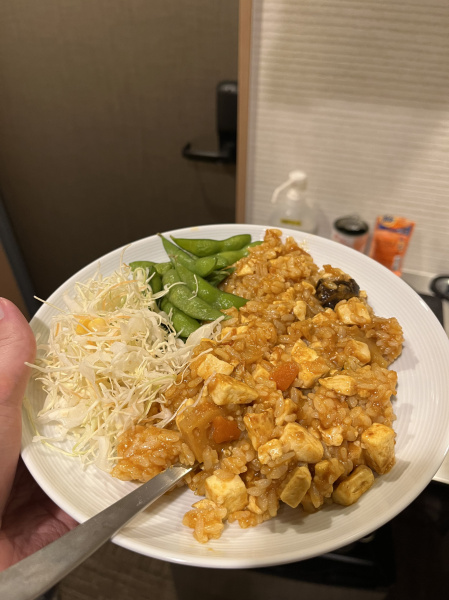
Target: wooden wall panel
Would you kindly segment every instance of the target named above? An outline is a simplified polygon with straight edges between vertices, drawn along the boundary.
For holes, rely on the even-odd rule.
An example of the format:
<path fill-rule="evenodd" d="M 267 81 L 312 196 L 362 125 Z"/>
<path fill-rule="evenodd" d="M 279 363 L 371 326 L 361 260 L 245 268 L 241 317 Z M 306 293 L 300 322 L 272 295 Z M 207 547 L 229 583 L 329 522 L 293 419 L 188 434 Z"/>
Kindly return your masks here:
<path fill-rule="evenodd" d="M 235 168 L 189 162 L 180 156 L 184 144 L 202 137 L 209 148 L 215 147 L 215 87 L 220 80 L 237 78 L 238 0 L 151 0 L 63 0 L 7 0 L 0 5 L 0 188 L 38 295 L 45 296 L 77 270 L 104 253 L 134 240 L 169 228 L 235 220 Z"/>

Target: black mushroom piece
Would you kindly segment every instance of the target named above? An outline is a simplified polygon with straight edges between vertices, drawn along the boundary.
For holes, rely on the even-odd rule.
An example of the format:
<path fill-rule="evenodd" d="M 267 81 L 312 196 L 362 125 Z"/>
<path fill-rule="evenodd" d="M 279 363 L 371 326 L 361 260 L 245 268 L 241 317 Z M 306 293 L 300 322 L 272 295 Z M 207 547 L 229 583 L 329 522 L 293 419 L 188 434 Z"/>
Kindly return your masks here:
<path fill-rule="evenodd" d="M 334 309 L 338 302 L 342 300 L 347 300 L 353 297 L 358 297 L 360 289 L 355 280 L 351 278 L 347 279 L 335 279 L 331 277 L 319 279 L 316 288 L 316 297 L 324 308 L 330 308 Z"/>

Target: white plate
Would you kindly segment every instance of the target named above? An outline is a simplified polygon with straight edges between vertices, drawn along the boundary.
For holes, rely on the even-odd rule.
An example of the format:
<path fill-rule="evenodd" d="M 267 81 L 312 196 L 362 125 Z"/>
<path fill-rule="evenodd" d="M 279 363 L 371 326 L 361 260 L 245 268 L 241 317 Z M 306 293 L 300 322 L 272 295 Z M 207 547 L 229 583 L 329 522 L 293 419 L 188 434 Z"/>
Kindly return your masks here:
<path fill-rule="evenodd" d="M 255 528 L 243 530 L 237 524 L 227 525 L 221 539 L 201 545 L 195 541 L 190 530 L 182 525 L 182 516 L 198 498 L 189 489 L 179 490 L 163 498 L 135 519 L 115 537 L 114 542 L 128 549 L 163 560 L 194 566 L 221 568 L 245 568 L 267 566 L 302 560 L 328 552 L 361 538 L 394 517 L 415 499 L 431 480 L 443 460 L 449 442 L 449 342 L 445 332 L 427 305 L 407 284 L 378 263 L 353 250 L 326 239 L 285 229 L 300 242 L 305 241 L 317 265 L 329 263 L 349 273 L 368 294 L 368 299 L 378 316 L 396 316 L 403 328 L 405 340 L 403 353 L 393 366 L 399 375 L 398 395 L 395 401 L 397 441 L 396 449 L 397 463 L 390 473 L 377 479 L 374 486 L 353 506 L 346 508 L 333 505 L 311 516 L 284 506 L 276 518 Z M 24 414 L 23 441 L 23 459 L 38 483 L 57 504 L 79 522 L 83 522 L 108 506 L 134 488 L 134 484 L 119 481 L 92 467 L 83 470 L 77 460 L 48 450 L 45 446 L 31 442 L 33 432 Z M 35 333 L 45 333 L 57 307 L 64 308 L 63 293 L 72 289 L 75 281 L 84 281 L 93 275 L 99 265 L 98 260 L 79 272 L 58 289 L 31 321 Z M 188 228 L 169 233 L 182 237 L 200 237 L 221 239 L 244 232 L 250 233 L 254 240 L 263 238 L 265 228 L 261 226 L 231 224 Z M 155 236 L 135 242 L 125 250 L 124 261 L 151 259 L 155 261 L 166 261 L 160 238 Z M 99 259 L 102 273 L 107 274 L 118 268 L 122 247 Z M 30 383 L 29 397 L 34 407 L 39 406 L 41 396 L 38 383 Z"/>

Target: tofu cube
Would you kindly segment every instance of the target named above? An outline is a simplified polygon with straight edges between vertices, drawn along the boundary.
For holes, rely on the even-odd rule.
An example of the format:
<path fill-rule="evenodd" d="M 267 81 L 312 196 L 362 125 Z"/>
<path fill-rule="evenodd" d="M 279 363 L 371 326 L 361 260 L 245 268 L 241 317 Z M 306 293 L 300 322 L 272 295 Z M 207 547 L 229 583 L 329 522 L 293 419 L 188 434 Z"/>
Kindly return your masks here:
<path fill-rule="evenodd" d="M 244 423 L 249 437 L 254 449 L 257 450 L 263 444 L 270 440 L 275 425 L 273 409 L 269 409 L 261 413 L 247 413 L 243 418 Z"/>
<path fill-rule="evenodd" d="M 316 290 L 314 286 L 310 283 L 302 280 L 301 285 L 305 291 L 306 289 L 310 294 L 314 295 L 316 294 Z"/>
<path fill-rule="evenodd" d="M 226 327 L 222 328 L 221 333 L 221 340 L 230 338 L 236 335 L 240 335 L 245 333 L 249 330 L 247 325 L 240 325 L 242 326 L 234 327 Z"/>
<path fill-rule="evenodd" d="M 294 360 L 299 363 L 304 362 L 312 362 L 318 358 L 317 352 L 309 347 L 303 340 L 298 340 L 294 345 L 291 352 L 291 355 Z"/>
<path fill-rule="evenodd" d="M 364 465 L 360 465 L 347 477 L 337 486 L 332 495 L 332 498 L 335 503 L 345 506 L 353 505 L 374 483 L 374 475 L 370 468 Z"/>
<path fill-rule="evenodd" d="M 298 320 L 298 321 L 302 321 L 304 320 L 306 316 L 307 306 L 306 302 L 300 300 L 298 301 L 297 301 L 293 309 L 294 314 Z"/>
<path fill-rule="evenodd" d="M 346 354 L 353 356 L 363 365 L 368 364 L 371 360 L 371 353 L 368 345 L 364 342 L 359 341 L 354 339 L 350 339 L 346 344 L 344 349 Z"/>
<path fill-rule="evenodd" d="M 240 267 L 236 273 L 237 276 L 242 276 L 249 275 L 253 273 L 253 267 L 249 261 L 240 266 Z"/>
<path fill-rule="evenodd" d="M 367 464 L 379 474 L 383 474 L 389 471 L 395 463 L 395 455 L 394 451 L 395 443 L 395 433 L 393 429 L 385 425 L 378 423 L 374 423 L 364 431 L 361 437 L 362 446 L 365 450 L 365 456 Z"/>
<path fill-rule="evenodd" d="M 249 328 L 247 325 L 241 325 L 236 328 L 236 333 L 237 335 L 241 335 L 247 332 Z"/>
<path fill-rule="evenodd" d="M 237 380 L 228 375 L 217 373 L 208 384 L 208 390 L 210 397 L 216 405 L 243 404 L 251 403 L 259 397 L 258 392 L 253 388 L 243 382 Z"/>
<path fill-rule="evenodd" d="M 331 309 L 327 309 L 315 315 L 312 320 L 313 324 L 317 326 L 318 327 L 324 326 L 329 324 L 329 321 L 334 321 L 336 320 L 336 316 L 333 310 Z"/>
<path fill-rule="evenodd" d="M 299 370 L 297 378 L 300 383 L 300 387 L 305 388 L 311 388 L 319 378 L 328 373 L 329 367 L 325 361 L 314 349 L 309 347 L 304 341 L 298 340 L 293 347 L 291 353 L 292 358 L 299 366 Z"/>
<path fill-rule="evenodd" d="M 235 475 L 231 480 L 224 480 L 214 475 L 207 477 L 205 484 L 205 490 L 206 498 L 214 502 L 217 506 L 226 508 L 228 514 L 245 508 L 248 502 L 248 494 L 244 483 L 239 475 Z"/>
<path fill-rule="evenodd" d="M 344 472 L 345 468 L 342 463 L 335 458 L 328 460 L 323 460 L 319 462 L 315 465 L 315 469 L 314 482 L 322 484 L 328 484 L 330 487 Z M 332 488 L 330 488 L 330 492 L 332 492 Z"/>
<path fill-rule="evenodd" d="M 370 323 L 372 320 L 367 307 L 364 303 L 356 298 L 352 298 L 347 301 L 343 300 L 336 305 L 335 312 L 342 323 L 349 325 L 362 325 Z"/>
<path fill-rule="evenodd" d="M 277 425 L 281 425 L 285 422 L 290 415 L 297 413 L 298 409 L 298 405 L 289 398 L 284 399 L 284 405 L 281 413 L 276 416 L 275 423 Z"/>
<path fill-rule="evenodd" d="M 279 439 L 281 443 L 286 451 L 294 451 L 297 459 L 299 462 L 315 463 L 319 462 L 323 457 L 324 452 L 322 443 L 316 438 L 305 428 L 297 423 L 288 423 L 285 427 L 284 431 Z"/>
<path fill-rule="evenodd" d="M 232 365 L 224 361 L 219 359 L 212 354 L 207 354 L 204 358 L 197 370 L 198 375 L 205 380 L 207 379 L 216 373 L 220 373 L 230 375 L 234 369 Z"/>
<path fill-rule="evenodd" d="M 357 390 L 356 380 L 352 377 L 347 375 L 335 375 L 335 376 L 322 379 L 319 380 L 319 383 L 324 387 L 329 390 L 335 391 L 339 394 L 346 396 L 351 396 L 355 394 Z"/>
<path fill-rule="evenodd" d="M 270 374 L 267 369 L 258 364 L 252 374 L 252 376 L 255 381 L 260 378 L 265 379 L 270 379 Z"/>
<path fill-rule="evenodd" d="M 280 495 L 281 500 L 293 508 L 297 507 L 303 499 L 311 484 L 311 475 L 309 469 L 304 466 L 296 468 L 292 473 Z"/>
<path fill-rule="evenodd" d="M 326 429 L 318 426 L 318 428 L 321 434 L 322 438 L 326 445 L 330 446 L 334 446 L 338 447 L 342 444 L 344 440 L 343 435 L 343 429 L 341 425 L 336 425 Z"/>
<path fill-rule="evenodd" d="M 302 507 L 305 512 L 311 514 L 316 512 L 321 505 L 319 501 L 318 502 L 316 498 L 312 499 L 311 495 L 309 490 L 305 495 L 301 502 Z"/>
<path fill-rule="evenodd" d="M 267 464 L 271 461 L 275 461 L 282 457 L 284 452 L 283 449 L 283 444 L 277 439 L 273 439 L 258 447 L 258 455 L 259 461 L 263 464 Z"/>

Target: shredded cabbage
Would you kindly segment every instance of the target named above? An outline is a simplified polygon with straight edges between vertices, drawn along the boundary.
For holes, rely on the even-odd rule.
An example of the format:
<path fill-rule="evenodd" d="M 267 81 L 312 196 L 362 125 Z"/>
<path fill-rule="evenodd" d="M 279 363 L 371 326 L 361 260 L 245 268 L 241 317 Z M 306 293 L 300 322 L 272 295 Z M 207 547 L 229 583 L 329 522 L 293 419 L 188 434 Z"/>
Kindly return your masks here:
<path fill-rule="evenodd" d="M 118 438 L 128 428 L 147 419 L 151 407 L 156 400 L 161 409 L 149 418 L 158 426 L 164 427 L 174 416 L 165 405 L 163 393 L 189 361 L 193 349 L 202 338 L 216 335 L 221 320 L 205 325 L 192 334 L 185 343 L 178 337 L 167 314 L 158 310 L 155 300 L 166 292 L 153 295 L 145 270 L 138 269 L 133 274 L 127 265 L 122 264 L 112 275 L 104 277 L 99 273 L 86 283 L 77 283 L 74 297 L 64 296 L 68 310 L 53 318 L 47 344 L 38 344 L 38 357 L 34 366 L 46 395 L 44 405 L 35 418 L 36 435 L 33 441 L 42 441 L 51 447 L 58 449 L 52 442 L 72 440 L 71 455 L 80 457 L 84 464 L 94 463 L 103 470 L 111 471 L 115 459 Z M 47 424 L 57 425 L 58 435 L 44 436 L 39 434 L 38 427 Z"/>

